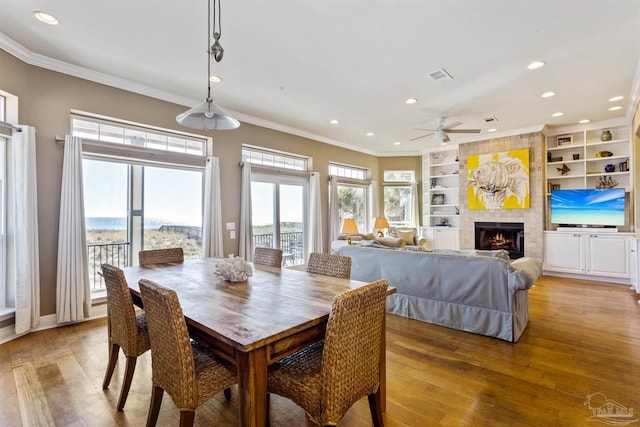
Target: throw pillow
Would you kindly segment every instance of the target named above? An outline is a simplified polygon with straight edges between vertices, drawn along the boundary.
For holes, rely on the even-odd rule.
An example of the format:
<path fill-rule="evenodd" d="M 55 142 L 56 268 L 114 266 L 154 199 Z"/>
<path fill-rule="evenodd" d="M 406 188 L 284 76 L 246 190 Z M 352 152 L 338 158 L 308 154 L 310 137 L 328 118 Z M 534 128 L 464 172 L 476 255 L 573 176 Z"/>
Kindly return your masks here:
<path fill-rule="evenodd" d="M 399 238 L 389 237 L 379 237 L 375 239 L 375 241 L 385 246 L 392 247 L 404 247 L 405 243 L 403 239 Z"/>
<path fill-rule="evenodd" d="M 415 235 L 415 231 L 406 231 L 396 230 L 396 237 L 400 238 L 404 241 L 406 245 L 414 245 L 415 243 L 414 239 Z"/>

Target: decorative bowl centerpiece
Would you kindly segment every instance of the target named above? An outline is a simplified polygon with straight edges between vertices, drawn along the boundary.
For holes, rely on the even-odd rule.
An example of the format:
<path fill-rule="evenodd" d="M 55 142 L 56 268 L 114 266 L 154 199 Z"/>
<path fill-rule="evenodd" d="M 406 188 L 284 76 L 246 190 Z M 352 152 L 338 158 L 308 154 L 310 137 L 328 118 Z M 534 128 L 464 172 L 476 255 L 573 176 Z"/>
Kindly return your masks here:
<path fill-rule="evenodd" d="M 234 257 L 232 253 L 228 258 L 223 259 L 221 263 L 218 264 L 215 274 L 222 277 L 226 280 L 232 282 L 241 282 L 246 281 L 249 277 L 253 275 L 254 269 L 253 263 L 245 261 L 242 257 Z"/>

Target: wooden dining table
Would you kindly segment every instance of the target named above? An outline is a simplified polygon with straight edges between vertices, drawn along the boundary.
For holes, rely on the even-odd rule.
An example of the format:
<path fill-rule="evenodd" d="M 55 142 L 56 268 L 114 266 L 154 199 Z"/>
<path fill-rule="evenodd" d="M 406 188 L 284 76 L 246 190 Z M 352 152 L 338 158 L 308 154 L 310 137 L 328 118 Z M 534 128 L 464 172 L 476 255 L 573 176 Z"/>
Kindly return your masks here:
<path fill-rule="evenodd" d="M 263 427 L 267 425 L 267 372 L 268 366 L 324 337 L 327 321 L 334 297 L 348 290 L 365 286 L 366 282 L 330 277 L 292 269 L 256 265 L 254 273 L 247 281 L 238 283 L 226 281 L 214 273 L 222 258 L 191 259 L 176 265 L 139 266 L 125 267 L 124 272 L 135 303 L 142 306 L 138 282 L 142 278 L 151 280 L 176 291 L 191 335 L 202 345 L 236 366 L 238 374 L 239 411 L 240 426 Z M 379 392 L 383 408 L 385 407 L 385 358 L 381 357 L 381 375 Z M 385 341 L 383 336 L 381 356 L 385 354 Z M 393 293 L 396 288 L 390 287 L 387 294 Z"/>

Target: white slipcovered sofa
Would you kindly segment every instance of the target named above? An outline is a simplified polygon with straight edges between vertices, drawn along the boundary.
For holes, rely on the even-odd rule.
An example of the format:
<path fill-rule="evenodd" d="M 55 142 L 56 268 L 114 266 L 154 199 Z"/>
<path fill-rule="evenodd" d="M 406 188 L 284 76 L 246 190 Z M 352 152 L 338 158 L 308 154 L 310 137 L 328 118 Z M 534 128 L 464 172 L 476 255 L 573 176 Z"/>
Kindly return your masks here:
<path fill-rule="evenodd" d="M 541 260 L 530 258 L 509 260 L 506 251 L 416 251 L 382 248 L 373 243 L 368 246 L 346 246 L 338 249 L 338 254 L 352 257 L 351 279 L 369 282 L 385 278 L 398 292 L 387 297 L 387 312 L 460 330 L 498 338 L 515 343 L 526 328 L 529 319 L 528 306 L 528 290 L 543 271 Z"/>

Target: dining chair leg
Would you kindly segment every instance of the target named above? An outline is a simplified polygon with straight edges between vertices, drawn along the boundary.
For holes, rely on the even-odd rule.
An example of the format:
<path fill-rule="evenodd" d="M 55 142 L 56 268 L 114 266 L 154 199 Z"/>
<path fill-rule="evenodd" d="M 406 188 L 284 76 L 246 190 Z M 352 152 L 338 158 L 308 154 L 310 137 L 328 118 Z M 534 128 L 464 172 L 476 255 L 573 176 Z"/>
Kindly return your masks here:
<path fill-rule="evenodd" d="M 118 355 L 120 348 L 119 344 L 111 343 L 109 350 L 109 360 L 102 387 L 104 389 L 108 388 L 113 374 L 118 357 Z"/>
<path fill-rule="evenodd" d="M 231 395 L 231 390 L 230 388 L 226 388 L 225 390 L 224 388 L 224 396 L 227 401 L 231 400 L 232 394 Z"/>
<path fill-rule="evenodd" d="M 127 356 L 126 359 L 125 377 L 121 389 L 121 391 L 117 406 L 117 411 L 122 411 L 126 402 L 134 373 L 137 360 L 137 356 Z"/>
<path fill-rule="evenodd" d="M 194 423 L 195 414 L 195 410 L 188 410 L 184 409 L 180 411 L 180 421 L 179 426 L 182 427 L 192 427 Z"/>
<path fill-rule="evenodd" d="M 162 388 L 158 386 L 154 386 L 152 392 L 150 403 L 148 416 L 147 420 L 146 427 L 155 427 L 156 425 L 160 409 L 164 392 Z"/>
<path fill-rule="evenodd" d="M 368 395 L 368 399 L 370 408 L 371 415 L 374 427 L 383 427 L 384 425 L 382 415 L 381 396 L 380 387 L 377 392 Z"/>

